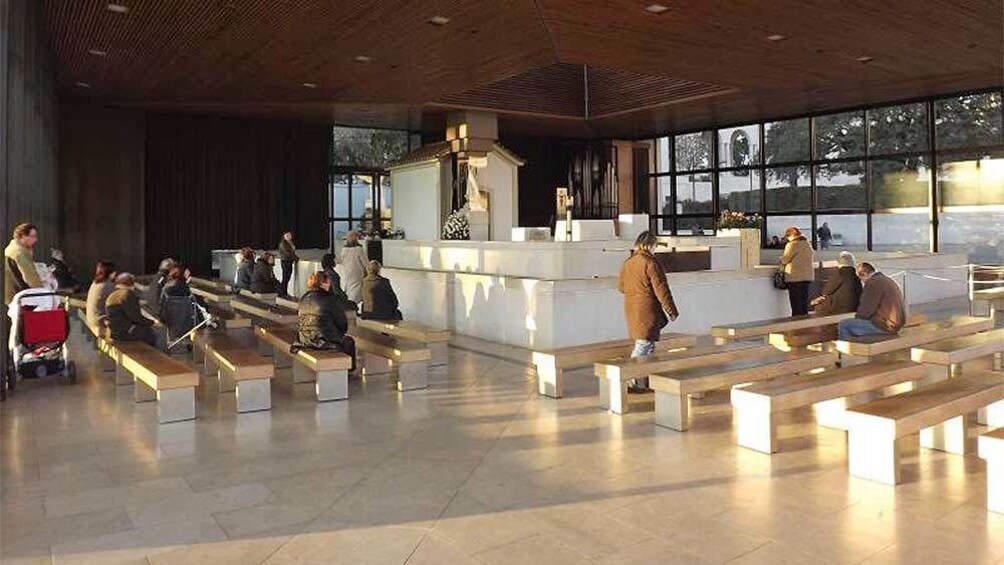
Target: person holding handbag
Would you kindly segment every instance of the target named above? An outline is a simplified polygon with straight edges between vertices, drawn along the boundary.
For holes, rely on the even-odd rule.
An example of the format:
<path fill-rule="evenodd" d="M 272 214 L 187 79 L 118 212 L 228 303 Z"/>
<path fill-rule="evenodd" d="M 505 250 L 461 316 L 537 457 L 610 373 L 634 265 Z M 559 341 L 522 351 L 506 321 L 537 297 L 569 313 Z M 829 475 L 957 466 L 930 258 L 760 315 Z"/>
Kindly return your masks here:
<path fill-rule="evenodd" d="M 809 299 L 809 286 L 814 279 L 813 252 L 811 245 L 803 235 L 799 228 L 792 226 L 785 231 L 786 244 L 780 260 L 780 269 L 783 274 L 787 288 L 792 316 L 806 315 L 808 311 Z"/>

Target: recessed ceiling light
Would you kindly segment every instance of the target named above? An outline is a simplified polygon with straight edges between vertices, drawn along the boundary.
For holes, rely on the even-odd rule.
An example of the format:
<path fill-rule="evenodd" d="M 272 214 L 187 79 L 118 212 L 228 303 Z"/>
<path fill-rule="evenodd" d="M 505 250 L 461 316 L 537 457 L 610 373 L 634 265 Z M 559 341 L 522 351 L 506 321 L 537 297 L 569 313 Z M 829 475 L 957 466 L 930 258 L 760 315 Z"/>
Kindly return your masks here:
<path fill-rule="evenodd" d="M 305 82 L 301 84 L 303 87 L 311 89 L 315 89 L 319 86 L 315 83 L 309 82 Z"/>
<path fill-rule="evenodd" d="M 106 51 L 97 49 L 90 49 L 89 51 L 88 49 L 88 54 L 99 57 L 103 57 L 107 56 L 108 53 Z"/>
<path fill-rule="evenodd" d="M 867 63 L 871 62 L 875 59 L 874 58 L 870 56 L 862 56 L 855 59 L 859 62 L 862 63 Z"/>
<path fill-rule="evenodd" d="M 650 4 L 645 7 L 644 10 L 652 14 L 660 14 L 665 12 L 669 10 L 667 6 L 660 4 Z"/>
<path fill-rule="evenodd" d="M 435 15 L 426 21 L 430 24 L 437 26 L 441 26 L 445 25 L 450 22 L 450 18 L 440 15 Z"/>
<path fill-rule="evenodd" d="M 373 58 L 369 56 L 365 55 L 358 55 L 353 58 L 354 62 L 365 63 L 369 63 L 373 61 Z"/>
<path fill-rule="evenodd" d="M 786 39 L 786 36 L 779 34 L 774 34 L 766 36 L 766 39 L 773 42 L 777 42 L 782 41 Z"/>
<path fill-rule="evenodd" d="M 114 3 L 109 3 L 105 6 L 107 10 L 115 13 L 124 14 L 128 12 L 129 8 L 125 5 Z"/>
<path fill-rule="evenodd" d="M 92 86 L 88 83 L 84 82 L 77 82 L 73 85 L 79 88 L 89 89 Z"/>

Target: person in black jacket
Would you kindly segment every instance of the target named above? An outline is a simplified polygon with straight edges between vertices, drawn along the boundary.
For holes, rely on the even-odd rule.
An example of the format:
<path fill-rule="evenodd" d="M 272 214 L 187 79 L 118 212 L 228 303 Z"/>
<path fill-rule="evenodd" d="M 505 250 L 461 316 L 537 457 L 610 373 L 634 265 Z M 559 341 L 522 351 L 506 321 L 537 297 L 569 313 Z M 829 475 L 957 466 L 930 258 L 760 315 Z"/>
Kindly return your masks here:
<path fill-rule="evenodd" d="M 307 282 L 308 290 L 300 299 L 298 305 L 298 346 L 315 349 L 336 349 L 347 352 L 345 346 L 348 326 L 344 311 L 335 295 L 331 291 L 334 284 L 325 272 L 317 272 L 310 275 Z"/>
<path fill-rule="evenodd" d="M 238 290 L 251 290 L 252 274 L 254 269 L 255 259 L 255 253 L 250 247 L 245 247 L 240 250 L 241 260 L 237 267 L 236 277 L 235 279 L 234 288 Z"/>
<path fill-rule="evenodd" d="M 403 320 L 403 316 L 399 309 L 399 302 L 389 280 L 381 276 L 381 265 L 378 261 L 372 260 L 367 264 L 367 274 L 363 281 L 361 318 L 366 319 L 389 321 Z"/>
<path fill-rule="evenodd" d="M 336 262 L 335 255 L 331 253 L 327 253 L 322 256 L 321 262 L 322 270 L 329 277 L 332 282 L 331 291 L 343 306 L 343 310 L 356 310 L 357 306 L 355 303 L 350 301 L 341 286 L 341 279 L 336 269 Z"/>
<path fill-rule="evenodd" d="M 855 312 L 858 307 L 862 290 L 862 284 L 856 273 L 856 259 L 852 253 L 844 251 L 839 254 L 837 272 L 829 277 L 823 287 L 820 295 L 811 302 L 815 313 L 824 315 Z"/>
<path fill-rule="evenodd" d="M 166 297 L 191 297 L 191 291 L 188 282 L 190 275 L 189 269 L 181 263 L 172 266 L 166 277 L 166 280 L 161 291 L 161 302 Z"/>
<path fill-rule="evenodd" d="M 117 276 L 115 281 L 116 287 L 106 300 L 106 309 L 110 336 L 113 340 L 124 341 L 142 341 L 156 348 L 157 342 L 156 335 L 153 330 L 153 322 L 142 315 L 140 306 L 139 297 L 134 290 L 134 276 L 128 273 L 122 273 Z"/>
<path fill-rule="evenodd" d="M 288 296 L 288 288 L 289 282 L 292 277 L 294 266 L 299 259 L 296 253 L 296 248 L 293 239 L 293 235 L 292 231 L 287 231 L 283 233 L 282 238 L 277 247 L 282 271 L 282 280 L 280 284 L 280 294 L 283 296 Z"/>
<path fill-rule="evenodd" d="M 274 271 L 274 263 L 275 259 L 273 254 L 266 252 L 256 261 L 252 272 L 251 285 L 250 291 L 257 294 L 267 294 L 276 293 L 279 288 L 279 281 L 275 278 Z"/>

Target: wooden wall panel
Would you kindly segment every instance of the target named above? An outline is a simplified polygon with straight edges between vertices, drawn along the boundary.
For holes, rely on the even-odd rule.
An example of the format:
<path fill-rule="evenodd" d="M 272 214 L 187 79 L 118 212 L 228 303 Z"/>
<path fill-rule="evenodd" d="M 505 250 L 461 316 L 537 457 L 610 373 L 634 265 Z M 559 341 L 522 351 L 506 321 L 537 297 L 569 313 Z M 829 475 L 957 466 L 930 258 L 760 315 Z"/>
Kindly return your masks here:
<path fill-rule="evenodd" d="M 143 166 L 145 157 L 145 119 L 142 113 L 93 106 L 63 105 L 60 110 L 60 201 L 62 208 L 62 240 L 73 243 L 66 249 L 68 262 L 81 279 L 87 277 L 97 259 L 113 260 L 120 269 L 140 273 L 145 269 L 144 248 Z"/>

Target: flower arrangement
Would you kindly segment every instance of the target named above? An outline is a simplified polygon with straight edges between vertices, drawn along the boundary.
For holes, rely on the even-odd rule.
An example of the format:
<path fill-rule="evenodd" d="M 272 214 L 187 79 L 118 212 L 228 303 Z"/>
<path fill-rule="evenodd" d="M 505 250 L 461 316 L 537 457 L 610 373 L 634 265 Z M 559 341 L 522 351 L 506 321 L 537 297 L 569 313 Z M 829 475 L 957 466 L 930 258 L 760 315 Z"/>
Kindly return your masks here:
<path fill-rule="evenodd" d="M 459 210 L 452 212 L 447 218 L 443 226 L 441 236 L 442 240 L 466 240 L 470 239 L 470 231 L 468 210 L 466 206 Z"/>
<path fill-rule="evenodd" d="M 732 229 L 755 228 L 759 228 L 761 223 L 759 214 L 748 214 L 743 212 L 723 210 L 718 220 L 717 225 L 717 229 Z"/>

